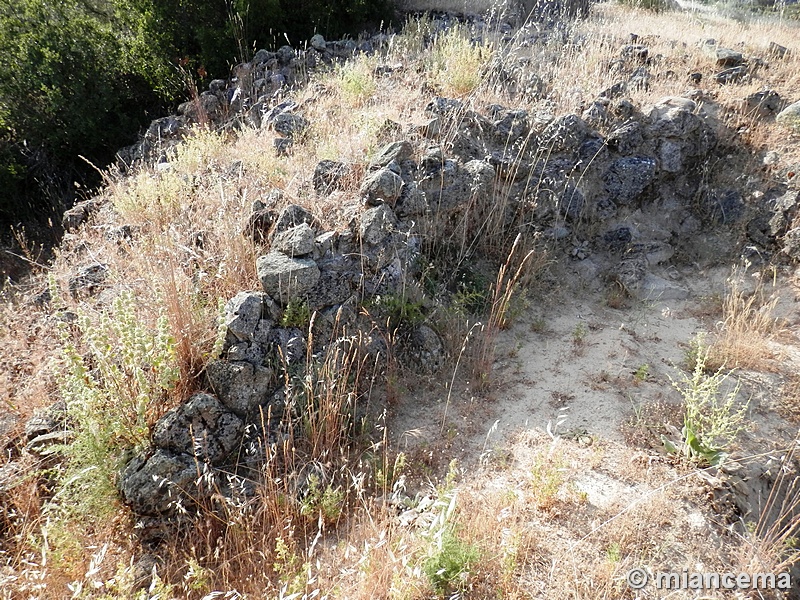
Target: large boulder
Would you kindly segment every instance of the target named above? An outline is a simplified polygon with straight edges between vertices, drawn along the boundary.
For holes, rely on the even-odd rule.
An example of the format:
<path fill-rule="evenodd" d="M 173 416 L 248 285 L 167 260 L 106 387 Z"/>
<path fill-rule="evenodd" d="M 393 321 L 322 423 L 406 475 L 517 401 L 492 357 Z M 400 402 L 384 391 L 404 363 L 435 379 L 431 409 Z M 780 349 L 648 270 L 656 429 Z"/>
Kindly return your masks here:
<path fill-rule="evenodd" d="M 188 507 L 198 495 L 197 481 L 200 476 L 197 464 L 192 456 L 185 454 L 177 454 L 168 450 L 158 449 L 149 457 L 137 456 L 128 462 L 121 472 L 119 480 L 119 488 L 123 498 L 139 515 L 162 515 L 176 512 L 179 505 Z"/>
<path fill-rule="evenodd" d="M 361 186 L 360 193 L 366 204 L 372 206 L 376 206 L 382 202 L 386 203 L 393 207 L 395 203 L 400 196 L 404 184 L 400 175 L 387 168 L 381 168 L 367 178 Z"/>
<path fill-rule="evenodd" d="M 296 226 L 276 234 L 272 243 L 272 250 L 282 253 L 290 257 L 302 257 L 310 255 L 314 251 L 315 245 L 315 234 L 313 228 L 304 222 Z"/>
<path fill-rule="evenodd" d="M 244 428 L 242 420 L 225 407 L 219 400 L 210 394 L 198 393 L 191 397 L 187 402 L 168 412 L 156 423 L 153 432 L 153 442 L 157 447 L 179 453 L 189 454 L 201 460 L 216 465 L 221 464 L 241 442 Z"/>
<path fill-rule="evenodd" d="M 320 277 L 320 271 L 315 261 L 307 258 L 293 258 L 282 253 L 273 251 L 266 255 L 258 257 L 256 265 L 258 276 L 266 293 L 286 306 L 291 299 L 305 297 L 310 290 L 315 286 Z"/>
<path fill-rule="evenodd" d="M 246 418 L 256 413 L 258 407 L 266 398 L 274 383 L 274 372 L 266 366 L 255 365 L 247 361 L 212 360 L 206 367 L 206 373 L 209 384 L 216 395 L 225 406 L 239 417 Z"/>

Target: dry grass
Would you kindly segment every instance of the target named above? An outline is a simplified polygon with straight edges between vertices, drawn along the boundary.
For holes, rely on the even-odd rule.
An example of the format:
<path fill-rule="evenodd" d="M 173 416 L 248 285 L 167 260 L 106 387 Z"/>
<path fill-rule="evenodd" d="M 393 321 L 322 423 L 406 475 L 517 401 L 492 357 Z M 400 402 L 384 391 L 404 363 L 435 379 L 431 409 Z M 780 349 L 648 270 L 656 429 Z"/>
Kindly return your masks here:
<path fill-rule="evenodd" d="M 780 298 L 775 293 L 776 285 L 775 274 L 768 271 L 763 273 L 748 274 L 746 269 L 736 268 L 728 281 L 728 288 L 722 303 L 722 319 L 717 325 L 717 331 L 710 349 L 707 366 L 712 372 L 722 367 L 730 369 L 739 368 L 754 370 L 776 370 L 778 366 L 776 360 L 778 356 L 772 341 L 782 330 L 783 323 L 774 313 Z M 744 286 L 744 277 L 754 279 L 753 290 L 747 290 Z"/>

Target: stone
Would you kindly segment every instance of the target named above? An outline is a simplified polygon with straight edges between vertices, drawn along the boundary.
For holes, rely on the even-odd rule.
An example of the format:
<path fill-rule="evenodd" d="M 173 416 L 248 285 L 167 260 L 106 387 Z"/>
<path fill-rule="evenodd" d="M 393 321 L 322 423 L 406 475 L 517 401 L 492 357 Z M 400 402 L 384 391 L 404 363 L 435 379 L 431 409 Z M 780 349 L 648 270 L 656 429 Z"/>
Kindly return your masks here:
<path fill-rule="evenodd" d="M 244 426 L 242 420 L 230 411 L 214 396 L 204 393 L 197 393 L 185 403 L 167 412 L 155 425 L 153 431 L 153 442 L 156 447 L 178 453 L 188 454 L 200 460 L 216 465 L 222 464 L 241 442 Z"/>
<path fill-rule="evenodd" d="M 294 204 L 290 204 L 281 211 L 275 221 L 274 230 L 275 234 L 285 231 L 303 223 L 309 224 L 314 229 L 316 226 L 316 219 L 308 210 L 301 206 Z"/>
<path fill-rule="evenodd" d="M 747 73 L 747 68 L 743 66 L 737 66 L 722 71 L 714 75 L 715 81 L 720 84 L 727 84 L 740 82 L 744 78 Z"/>
<path fill-rule="evenodd" d="M 254 414 L 274 384 L 274 373 L 271 369 L 245 361 L 211 360 L 206 367 L 206 373 L 209 384 L 215 394 L 225 407 L 244 420 Z"/>
<path fill-rule="evenodd" d="M 277 115 L 272 121 L 272 126 L 276 132 L 287 138 L 293 138 L 302 133 L 308 128 L 309 124 L 305 118 L 299 115 L 289 112 L 284 112 Z"/>
<path fill-rule="evenodd" d="M 157 449 L 149 457 L 137 456 L 130 460 L 120 473 L 119 486 L 122 497 L 137 514 L 158 516 L 176 512 L 178 502 L 185 507 L 192 505 L 198 496 L 197 481 L 200 475 L 193 456 L 185 454 L 178 454 L 162 449 Z"/>
<path fill-rule="evenodd" d="M 402 140 L 389 143 L 376 153 L 370 162 L 369 169 L 376 169 L 387 166 L 390 162 L 394 161 L 400 164 L 412 157 L 413 150 L 411 144 L 407 141 Z"/>
<path fill-rule="evenodd" d="M 796 133 L 800 133 L 800 100 L 788 106 L 776 116 L 776 122 L 777 122 L 788 129 Z"/>
<path fill-rule="evenodd" d="M 225 323 L 228 334 L 240 341 L 253 341 L 253 337 L 264 312 L 264 293 L 254 292 L 242 291 L 228 301 L 225 306 Z"/>
<path fill-rule="evenodd" d="M 256 264 L 257 272 L 264 291 L 285 306 L 291 300 L 298 297 L 303 297 L 312 289 L 319 279 L 320 271 L 315 261 L 310 259 L 289 257 L 282 253 L 273 251 L 266 255 L 258 257 Z"/>
<path fill-rule="evenodd" d="M 540 139 L 540 145 L 549 148 L 554 153 L 574 151 L 578 148 L 589 132 L 588 128 L 578 115 L 571 114 L 557 118 L 548 125 L 542 133 Z"/>
<path fill-rule="evenodd" d="M 313 176 L 313 183 L 315 191 L 320 195 L 326 195 L 334 190 L 342 188 L 342 179 L 349 174 L 350 170 L 349 166 L 342 162 L 327 159 L 321 161 L 316 165 Z"/>
<path fill-rule="evenodd" d="M 281 252 L 290 257 L 302 257 L 310 255 L 314 250 L 315 233 L 313 229 L 305 222 L 289 229 L 277 233 L 273 240 L 271 248 L 274 251 Z"/>
<path fill-rule="evenodd" d="M 360 194 L 366 204 L 370 206 L 376 206 L 382 202 L 384 202 L 393 207 L 396 201 L 400 196 L 404 183 L 402 179 L 399 175 L 388 168 L 382 168 L 369 176 L 364 182 L 360 189 Z"/>
<path fill-rule="evenodd" d="M 325 40 L 323 36 L 319 34 L 315 34 L 310 40 L 309 42 L 312 48 L 317 51 L 321 52 L 325 51 L 327 45 Z"/>
<path fill-rule="evenodd" d="M 412 331 L 410 342 L 414 360 L 427 371 L 435 372 L 442 365 L 445 355 L 444 346 L 438 334 L 428 325 L 422 324 Z"/>
<path fill-rule="evenodd" d="M 734 51 L 730 49 L 721 47 L 717 47 L 715 51 L 715 57 L 717 66 L 726 67 L 734 67 L 743 63 L 743 55 L 739 52 Z"/>
<path fill-rule="evenodd" d="M 70 293 L 74 296 L 81 294 L 94 294 L 98 289 L 106 280 L 108 270 L 108 266 L 104 263 L 94 262 L 80 267 L 75 275 L 69 278 L 68 286 Z"/>
<path fill-rule="evenodd" d="M 763 90 L 746 96 L 744 103 L 744 111 L 749 115 L 764 118 L 773 116 L 779 112 L 782 101 L 780 96 L 775 92 L 771 90 Z"/>
<path fill-rule="evenodd" d="M 631 204 L 651 184 L 655 177 L 656 167 L 656 162 L 653 158 L 641 156 L 623 158 L 613 161 L 603 177 L 606 190 L 611 200 L 618 204 Z"/>

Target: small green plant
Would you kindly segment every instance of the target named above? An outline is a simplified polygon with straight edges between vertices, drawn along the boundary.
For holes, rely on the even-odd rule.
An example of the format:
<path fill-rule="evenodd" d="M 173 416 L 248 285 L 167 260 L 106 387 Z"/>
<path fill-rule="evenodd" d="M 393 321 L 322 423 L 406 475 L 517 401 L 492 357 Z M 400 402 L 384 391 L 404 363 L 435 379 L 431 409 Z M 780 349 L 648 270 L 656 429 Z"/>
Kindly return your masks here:
<path fill-rule="evenodd" d="M 621 551 L 621 545 L 617 542 L 612 542 L 606 549 L 606 556 L 609 561 L 613 563 L 620 563 L 622 554 Z"/>
<path fill-rule="evenodd" d="M 556 502 L 556 497 L 564 482 L 564 466 L 560 461 L 555 461 L 550 457 L 546 455 L 542 455 L 537 457 L 531 469 L 531 475 L 530 486 L 535 504 L 538 508 L 545 510 L 551 507 Z"/>
<path fill-rule="evenodd" d="M 690 460 L 703 464 L 718 465 L 726 458 L 728 449 L 739 433 L 745 429 L 743 424 L 748 407 L 748 403 L 737 405 L 737 397 L 741 387 L 738 383 L 726 392 L 724 388 L 733 371 L 724 372 L 722 367 L 715 372 L 707 374 L 706 366 L 709 350 L 703 343 L 702 339 L 698 338 L 696 344 L 695 365 L 690 376 L 682 372 L 680 381 L 672 381 L 672 385 L 682 395 L 684 412 L 683 427 L 676 440 L 662 436 L 662 440 L 668 452 L 681 455 Z"/>
<path fill-rule="evenodd" d="M 349 61 L 341 67 L 338 73 L 338 81 L 342 95 L 346 103 L 353 107 L 360 107 L 374 97 L 377 87 L 374 72 L 375 64 L 361 57 L 359 60 Z"/>
<path fill-rule="evenodd" d="M 109 510 L 108 496 L 115 496 L 114 479 L 120 457 L 130 448 L 146 445 L 149 439 L 149 424 L 178 382 L 179 375 L 176 348 L 166 317 L 159 317 L 155 330 L 150 330 L 135 313 L 135 298 L 129 293 L 123 293 L 114 300 L 111 312 L 92 319 L 87 313 L 79 313 L 78 325 L 83 344 L 89 353 L 79 352 L 66 329 L 62 332 L 63 346 L 63 359 L 59 374 L 59 386 L 70 416 L 75 423 L 75 440 L 64 449 L 70 464 L 60 483 L 56 497 L 64 500 L 60 505 L 75 510 L 86 509 L 94 516 L 100 516 L 96 511 Z"/>
<path fill-rule="evenodd" d="M 311 320 L 311 311 L 308 303 L 304 300 L 292 299 L 287 305 L 281 317 L 280 324 L 283 327 L 294 327 L 303 330 L 307 328 Z"/>
<path fill-rule="evenodd" d="M 480 558 L 480 551 L 475 545 L 467 542 L 459 537 L 455 521 L 457 494 L 454 486 L 457 470 L 455 460 L 450 465 L 445 481 L 438 490 L 438 498 L 434 505 L 436 516 L 425 535 L 430 543 L 422 564 L 422 569 L 433 589 L 440 597 L 449 598 L 466 588 L 471 570 Z"/>
<path fill-rule="evenodd" d="M 493 50 L 488 43 L 475 43 L 466 29 L 455 27 L 436 37 L 430 53 L 430 64 L 428 70 L 434 83 L 445 95 L 460 97 L 466 96 L 473 92 L 484 79 L 484 72 L 493 55 Z"/>
<path fill-rule="evenodd" d="M 424 304 L 419 301 L 414 301 L 407 296 L 402 294 L 385 294 L 387 295 L 376 296 L 369 304 L 369 308 L 374 308 L 384 324 L 387 324 L 390 331 L 407 328 L 412 328 L 424 322 L 426 317 L 425 308 Z"/>
<path fill-rule="evenodd" d="M 572 337 L 574 345 L 579 345 L 584 342 L 588 331 L 586 324 L 582 322 L 578 322 L 575 326 L 572 333 Z"/>
<path fill-rule="evenodd" d="M 336 523 L 341 516 L 343 511 L 345 496 L 344 491 L 339 487 L 335 488 L 331 485 L 324 486 L 317 475 L 312 474 L 309 478 L 308 485 L 308 490 L 301 503 L 300 510 L 301 515 L 315 522 L 321 516 L 324 521 L 330 523 Z"/>
<path fill-rule="evenodd" d="M 644 362 L 634 373 L 634 380 L 639 383 L 646 381 L 649 376 L 650 365 Z"/>

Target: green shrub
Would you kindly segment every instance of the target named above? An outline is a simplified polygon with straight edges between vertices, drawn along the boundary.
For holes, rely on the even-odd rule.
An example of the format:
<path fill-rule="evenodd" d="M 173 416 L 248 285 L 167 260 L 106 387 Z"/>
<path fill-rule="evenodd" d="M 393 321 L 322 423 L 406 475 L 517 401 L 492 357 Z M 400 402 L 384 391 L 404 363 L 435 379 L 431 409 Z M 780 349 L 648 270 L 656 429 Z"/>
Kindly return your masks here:
<path fill-rule="evenodd" d="M 165 317 L 160 318 L 154 331 L 146 327 L 135 311 L 135 299 L 127 292 L 116 299 L 109 314 L 102 314 L 93 319 L 87 313 L 79 314 L 78 328 L 84 352 L 79 351 L 65 328 L 63 332 L 63 360 L 59 374 L 59 387 L 75 431 L 75 440 L 63 449 L 67 462 L 67 469 L 59 481 L 54 506 L 74 515 L 100 517 L 115 508 L 112 500 L 116 497 L 115 477 L 122 460 L 130 449 L 146 445 L 149 440 L 149 424 L 164 408 L 166 398 L 178 382 L 179 373 L 175 343 L 169 332 L 169 325 Z"/>
<path fill-rule="evenodd" d="M 669 452 L 682 455 L 690 460 L 703 464 L 718 465 L 726 458 L 729 448 L 739 433 L 745 429 L 744 422 L 749 403 L 738 404 L 736 400 L 741 387 L 738 383 L 726 392 L 722 390 L 732 372 L 724 372 L 722 368 L 707 375 L 706 366 L 709 350 L 699 339 L 695 347 L 697 349 L 694 355 L 695 365 L 690 375 L 681 372 L 681 381 L 671 381 L 683 398 L 684 416 L 684 423 L 678 439 L 672 439 L 662 436 L 662 441 Z"/>

